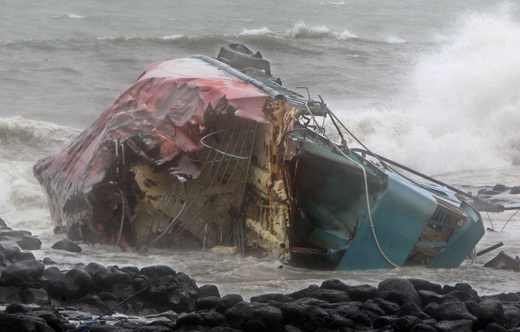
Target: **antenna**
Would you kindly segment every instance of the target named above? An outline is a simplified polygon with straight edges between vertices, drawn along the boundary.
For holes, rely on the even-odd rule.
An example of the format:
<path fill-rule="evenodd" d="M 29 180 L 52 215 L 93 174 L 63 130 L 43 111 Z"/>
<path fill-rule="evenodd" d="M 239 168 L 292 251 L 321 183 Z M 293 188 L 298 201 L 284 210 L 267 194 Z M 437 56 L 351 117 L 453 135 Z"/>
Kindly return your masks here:
<path fill-rule="evenodd" d="M 311 100 L 310 93 L 308 87 L 294 87 L 297 89 L 306 89 L 308 94 L 308 99 Z"/>

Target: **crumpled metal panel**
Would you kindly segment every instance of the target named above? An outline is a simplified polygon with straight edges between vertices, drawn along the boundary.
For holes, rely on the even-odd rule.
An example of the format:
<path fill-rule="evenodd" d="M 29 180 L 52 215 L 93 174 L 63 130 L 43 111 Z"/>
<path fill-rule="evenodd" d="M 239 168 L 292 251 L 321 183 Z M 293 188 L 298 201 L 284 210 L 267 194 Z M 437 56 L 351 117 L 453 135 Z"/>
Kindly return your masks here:
<path fill-rule="evenodd" d="M 131 221 L 140 191 L 135 182 L 131 168 L 139 163 L 148 165 L 154 172 L 166 173 L 184 179 L 196 178 L 200 173 L 200 161 L 196 153 L 204 147 L 200 144 L 201 137 L 212 131 L 216 112 L 222 106 L 230 105 L 238 116 L 261 122 L 268 122 L 262 110 L 268 97 L 264 92 L 198 59 L 187 58 L 160 62 L 147 67 L 131 87 L 120 95 L 113 105 L 71 143 L 60 151 L 38 161 L 34 167 L 34 174 L 40 182 L 47 196 L 53 222 L 63 231 L 67 231 L 70 238 L 96 242 L 118 244 L 125 246 L 135 244 L 129 228 L 120 228 L 122 216 Z"/>

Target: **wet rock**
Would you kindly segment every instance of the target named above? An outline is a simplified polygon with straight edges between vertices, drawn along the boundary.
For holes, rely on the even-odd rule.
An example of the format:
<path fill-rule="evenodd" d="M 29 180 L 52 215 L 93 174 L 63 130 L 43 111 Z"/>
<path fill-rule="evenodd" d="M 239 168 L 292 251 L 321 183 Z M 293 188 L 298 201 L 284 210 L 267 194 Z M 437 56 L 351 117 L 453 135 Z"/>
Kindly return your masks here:
<path fill-rule="evenodd" d="M 331 289 L 315 289 L 310 295 L 311 298 L 313 298 L 325 301 L 331 303 L 343 302 L 347 302 L 351 300 L 347 292 Z"/>
<path fill-rule="evenodd" d="M 252 297 L 251 298 L 251 303 L 255 302 L 260 303 L 267 303 L 268 301 L 285 302 L 292 302 L 295 300 L 285 295 L 281 294 L 269 293 L 271 294 L 265 294 Z"/>
<path fill-rule="evenodd" d="M 237 294 L 228 294 L 220 299 L 216 309 L 216 311 L 223 314 L 229 309 L 238 303 L 243 301 L 243 299 L 241 295 Z"/>
<path fill-rule="evenodd" d="M 45 257 L 43 260 L 43 264 L 46 265 L 55 265 L 56 263 L 55 261 L 48 257 Z"/>
<path fill-rule="evenodd" d="M 420 307 L 422 307 L 421 299 L 419 295 L 415 289 L 413 284 L 410 280 L 398 278 L 389 278 L 379 283 L 377 290 L 381 298 L 395 303 L 401 306 L 407 303 L 411 302 L 416 304 Z"/>
<path fill-rule="evenodd" d="M 335 328 L 337 332 L 337 329 L 343 330 L 349 328 L 353 328 L 356 326 L 354 322 L 355 321 L 353 321 L 342 316 L 336 314 L 332 314 L 332 318 L 333 320 L 328 327 L 334 330 Z"/>
<path fill-rule="evenodd" d="M 377 302 L 372 299 L 371 299 L 362 304 L 359 310 L 365 313 L 374 320 L 375 317 L 387 315 L 386 314 L 386 312 L 382 309 L 381 309 L 377 303 Z"/>
<path fill-rule="evenodd" d="M 383 327 L 391 328 L 393 324 L 397 319 L 396 317 L 392 316 L 382 316 L 375 318 L 372 324 L 372 327 L 378 329 L 385 328 Z"/>
<path fill-rule="evenodd" d="M 377 287 L 376 289 L 374 286 L 368 285 L 359 285 L 357 286 L 351 286 L 347 291 L 348 294 L 352 301 L 357 301 L 364 302 L 370 299 L 378 297 Z"/>
<path fill-rule="evenodd" d="M 477 318 L 469 313 L 465 304 L 461 302 L 452 301 L 440 304 L 435 303 L 431 303 L 425 307 L 424 312 L 433 318 L 439 321 L 450 320 L 456 321 L 457 320 L 469 320 L 473 322 L 477 322 Z"/>
<path fill-rule="evenodd" d="M 300 319 L 300 314 L 305 306 L 301 304 L 293 302 L 271 302 L 270 305 L 279 309 L 280 309 L 284 318 L 284 322 L 287 324 L 292 324 L 297 325 L 301 322 Z"/>
<path fill-rule="evenodd" d="M 140 274 L 147 276 L 150 278 L 155 278 L 167 276 L 171 276 L 175 277 L 177 274 L 175 270 L 169 266 L 163 265 L 158 265 L 156 266 L 151 266 L 145 267 L 140 270 Z"/>
<path fill-rule="evenodd" d="M 413 316 L 417 317 L 421 320 L 427 319 L 431 317 L 429 316 L 422 311 L 415 303 L 407 303 L 402 306 L 399 310 L 397 314 L 398 317 L 409 316 Z"/>
<path fill-rule="evenodd" d="M 39 288 L 27 288 L 29 289 L 25 289 L 23 293 L 23 297 L 24 303 L 30 303 L 37 304 L 42 306 L 49 305 L 50 302 L 48 293 L 43 289 Z"/>
<path fill-rule="evenodd" d="M 56 267 L 51 267 L 46 269 L 45 268 L 43 275 L 46 280 L 43 283 L 43 287 L 48 293 L 52 298 L 56 298 L 61 300 L 66 301 L 73 298 L 75 291 L 73 290 L 72 281 L 68 278 Z"/>
<path fill-rule="evenodd" d="M 301 298 L 301 299 L 294 301 L 298 304 L 305 306 L 328 307 L 330 304 L 330 303 L 326 301 L 318 299 L 312 298 Z"/>
<path fill-rule="evenodd" d="M 8 227 L 4 220 L 1 217 L 0 219 L 0 229 L 1 231 L 12 230 L 12 228 Z"/>
<path fill-rule="evenodd" d="M 377 304 L 381 309 L 382 309 L 389 315 L 393 315 L 397 313 L 399 309 L 399 306 L 393 302 L 389 301 L 379 298 L 375 298 L 373 299 Z"/>
<path fill-rule="evenodd" d="M 13 251 L 8 259 L 13 263 L 15 263 L 27 260 L 36 260 L 32 252 L 27 252 L 15 251 L 14 253 Z"/>
<path fill-rule="evenodd" d="M 503 326 L 511 329 L 512 328 L 517 327 L 520 323 L 520 309 L 514 306 L 510 305 L 503 305 L 504 315 L 503 313 L 503 318 L 501 322 Z"/>
<path fill-rule="evenodd" d="M 8 266 L 3 271 L 0 277 L 0 286 L 11 286 L 30 287 L 39 283 L 38 277 L 39 279 L 43 274 L 44 268 L 45 268 L 43 264 L 37 261 L 33 260 L 26 260 L 19 262 L 15 263 Z"/>
<path fill-rule="evenodd" d="M 352 287 L 347 285 L 341 281 L 337 279 L 330 279 L 322 282 L 320 288 L 325 289 L 337 290 L 345 292 L 349 292 L 347 291 Z"/>
<path fill-rule="evenodd" d="M 409 279 L 412 283 L 414 287 L 418 292 L 422 290 L 426 291 L 430 291 L 435 293 L 440 294 L 442 290 L 442 286 L 438 284 L 432 283 L 426 280 L 414 278 L 410 278 L 412 279 Z"/>
<path fill-rule="evenodd" d="M 0 287 L 0 303 L 22 303 L 23 301 L 20 294 L 21 290 L 20 288 L 11 286 L 9 287 Z"/>
<path fill-rule="evenodd" d="M 505 191 L 512 188 L 510 187 L 508 187 L 503 184 L 496 184 L 493 188 L 492 190 L 494 191 L 501 192 Z"/>
<path fill-rule="evenodd" d="M 480 298 L 478 294 L 469 284 L 465 283 L 457 283 L 455 286 L 455 291 L 461 292 L 465 293 L 469 295 L 473 301 L 478 302 L 480 302 Z M 453 291 L 447 294 L 449 295 L 453 295 Z M 457 297 L 463 301 L 462 299 L 455 295 L 455 297 Z M 457 294 L 459 293 L 454 293 Z"/>
<path fill-rule="evenodd" d="M 214 309 L 219 305 L 220 301 L 219 297 L 213 296 L 209 296 L 201 298 L 200 298 L 195 301 L 195 308 L 197 311 L 202 310 L 209 310 Z"/>
<path fill-rule="evenodd" d="M 395 320 L 392 326 L 394 331 L 410 332 L 413 328 L 416 325 L 420 324 L 421 320 L 417 317 L 413 316 L 404 316 Z"/>
<path fill-rule="evenodd" d="M 520 186 L 516 186 L 512 187 L 509 193 L 510 194 L 520 194 Z"/>
<path fill-rule="evenodd" d="M 301 312 L 301 319 L 300 326 L 306 331 L 315 331 L 319 327 L 327 327 L 331 325 L 334 320 L 333 315 L 329 312 L 325 310 L 318 307 L 310 306 L 305 306 Z"/>
<path fill-rule="evenodd" d="M 3 313 L 0 312 L 0 325 L 3 331 L 8 332 L 36 332 L 36 327 L 33 321 L 22 316 L 15 315 L 11 314 Z"/>
<path fill-rule="evenodd" d="M 306 288 L 286 295 L 296 300 L 303 298 L 307 298 L 311 296 L 309 295 L 316 290 L 320 288 L 318 285 L 311 285 Z"/>
<path fill-rule="evenodd" d="M 434 327 L 426 324 L 421 323 L 416 325 L 412 328 L 411 332 L 438 332 Z"/>
<path fill-rule="evenodd" d="M 52 245 L 51 249 L 63 250 L 71 252 L 80 252 L 83 250 L 80 246 L 73 242 L 67 239 L 65 239 L 59 241 Z"/>
<path fill-rule="evenodd" d="M 139 290 L 144 289 L 144 288 L 149 286 L 150 285 L 150 281 L 148 277 L 144 275 L 138 275 L 140 274 L 136 275 L 129 281 L 129 283 L 134 289 Z"/>
<path fill-rule="evenodd" d="M 349 319 L 353 321 L 361 328 L 367 327 L 371 326 L 371 321 L 370 317 L 366 314 L 360 311 L 361 303 L 357 302 L 351 302 L 347 304 L 339 307 L 338 307 L 333 310 L 334 313 Z"/>
<path fill-rule="evenodd" d="M 241 302 L 236 303 L 233 307 L 226 311 L 225 315 L 226 321 L 230 326 L 236 329 L 242 329 L 249 320 L 253 317 L 251 308 L 250 304 L 243 301 L 239 301 Z"/>
<path fill-rule="evenodd" d="M 504 309 L 502 303 L 497 300 L 487 299 L 482 301 L 478 304 L 479 306 L 481 315 L 480 318 L 483 325 L 486 325 L 492 322 L 501 323 L 504 318 Z"/>
<path fill-rule="evenodd" d="M 49 327 L 54 331 L 58 332 L 65 331 L 66 329 L 65 325 L 69 322 L 62 317 L 58 312 L 53 312 L 49 310 L 36 310 L 29 313 L 32 315 L 40 318 L 44 320 Z"/>
<path fill-rule="evenodd" d="M 99 296 L 94 294 L 90 294 L 85 296 L 78 300 L 78 302 L 86 304 L 92 306 L 96 308 L 101 312 L 105 312 L 109 310 L 110 309 L 107 305 L 107 304 L 103 302 Z"/>
<path fill-rule="evenodd" d="M 97 263 L 89 263 L 83 270 L 88 273 L 91 277 L 93 281 L 96 286 L 107 287 L 111 285 L 114 280 L 114 276 L 112 272 L 108 269 L 102 265 Z"/>
<path fill-rule="evenodd" d="M 129 297 L 136 293 L 136 291 L 131 285 L 123 283 L 116 282 L 110 286 L 110 292 L 116 296 L 120 299 L 124 299 Z"/>
<path fill-rule="evenodd" d="M 455 290 L 445 295 L 445 300 L 442 302 L 446 302 L 446 298 L 451 297 L 452 301 L 454 299 L 458 300 L 462 302 L 471 301 L 477 301 L 471 295 L 465 292 L 459 291 L 460 290 Z"/>
<path fill-rule="evenodd" d="M 15 243 L 23 250 L 36 250 L 41 248 L 41 242 L 37 237 L 32 236 L 31 232 L 22 230 L 8 230 L 6 231 L 0 231 L 0 242 L 6 242 Z"/>
<path fill-rule="evenodd" d="M 494 322 L 488 324 L 485 329 L 485 332 L 506 332 L 511 331 L 506 328 Z"/>
<path fill-rule="evenodd" d="M 520 296 L 519 294 L 510 292 L 511 293 L 502 293 L 494 295 L 488 296 L 484 296 L 480 297 L 482 301 L 483 300 L 488 299 L 498 300 L 504 302 L 520 302 Z"/>
<path fill-rule="evenodd" d="M 134 266 L 127 266 L 122 268 L 121 267 L 121 271 L 127 274 L 131 277 L 133 277 L 139 274 L 139 268 Z"/>
<path fill-rule="evenodd" d="M 478 329 L 482 329 L 486 326 L 483 323 L 481 316 L 481 311 L 480 307 L 477 302 L 469 301 L 464 302 L 464 303 L 469 313 L 477 318 L 477 323 L 476 328 Z"/>
<path fill-rule="evenodd" d="M 209 332 L 240 332 L 242 331 L 235 329 L 229 327 L 219 326 L 218 327 L 214 327 L 214 328 L 208 331 Z M 296 332 L 295 330 L 294 332 Z"/>
<path fill-rule="evenodd" d="M 168 307 L 172 309 L 177 312 L 186 312 L 191 311 L 195 309 L 195 299 L 190 295 L 190 291 L 184 288 L 176 288 L 178 289 L 173 288 L 168 291 Z"/>
<path fill-rule="evenodd" d="M 482 195 L 496 195 L 500 193 L 501 192 L 493 190 L 487 189 L 480 192 L 479 190 L 479 196 Z"/>
<path fill-rule="evenodd" d="M 199 287 L 199 295 L 198 293 L 199 298 L 205 298 L 203 297 L 213 296 L 219 298 L 221 297 L 217 286 L 215 285 L 208 284 Z"/>
<path fill-rule="evenodd" d="M 26 313 L 30 311 L 31 311 L 31 307 L 17 303 L 13 303 L 6 306 L 5 312 L 10 314 L 19 313 L 25 314 Z"/>
<path fill-rule="evenodd" d="M 418 293 L 424 306 L 426 306 L 431 303 L 433 302 L 438 304 L 449 301 L 457 301 L 458 299 L 451 296 L 447 295 L 438 294 L 432 291 L 424 290 L 419 290 Z"/>
<path fill-rule="evenodd" d="M 252 308 L 252 315 L 253 319 L 251 319 L 245 324 L 244 331 L 282 331 L 283 327 L 283 316 L 280 309 L 274 307 L 268 306 L 263 306 L 259 305 Z"/>
<path fill-rule="evenodd" d="M 471 332 L 472 330 L 473 322 L 470 320 L 447 320 L 445 321 L 441 321 L 436 324 L 435 325 L 435 329 L 439 332 Z"/>
<path fill-rule="evenodd" d="M 93 289 L 94 285 L 92 278 L 86 271 L 80 268 L 75 268 L 68 271 L 64 276 L 71 281 L 73 293 L 78 296 L 82 296 L 86 294 Z"/>

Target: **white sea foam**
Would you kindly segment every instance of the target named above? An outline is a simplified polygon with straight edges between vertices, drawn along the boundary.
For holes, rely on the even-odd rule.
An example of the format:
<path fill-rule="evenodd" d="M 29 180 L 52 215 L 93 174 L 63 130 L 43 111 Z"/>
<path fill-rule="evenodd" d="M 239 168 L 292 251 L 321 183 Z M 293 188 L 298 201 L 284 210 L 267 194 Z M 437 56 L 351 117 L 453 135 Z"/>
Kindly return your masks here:
<path fill-rule="evenodd" d="M 480 168 L 502 167 L 510 164 L 513 159 L 520 157 L 520 134 L 518 130 L 520 123 L 520 56 L 520 26 L 503 15 L 471 15 L 462 20 L 460 32 L 450 37 L 450 41 L 429 54 L 415 54 L 416 64 L 406 83 L 406 87 L 396 106 L 385 110 L 367 110 L 346 120 L 359 138 L 376 152 L 392 158 L 431 174 Z"/>
<path fill-rule="evenodd" d="M 238 35 L 241 36 L 259 36 L 263 35 L 272 34 L 272 30 L 271 32 L 267 27 L 261 27 L 263 28 L 255 29 L 245 29 Z"/>
<path fill-rule="evenodd" d="M 388 38 L 387 36 L 386 42 L 393 44 L 396 44 L 404 43 L 408 42 L 404 39 L 396 36 L 389 36 Z"/>
<path fill-rule="evenodd" d="M 68 17 L 72 19 L 83 19 L 87 17 L 87 16 L 72 14 L 68 14 Z"/>
<path fill-rule="evenodd" d="M 324 25 L 310 26 L 303 22 L 297 22 L 293 28 L 283 33 L 282 32 L 283 37 L 290 38 L 317 38 L 332 35 L 330 29 Z"/>
<path fill-rule="evenodd" d="M 355 34 L 347 30 L 346 30 L 341 33 L 337 34 L 337 38 L 341 40 L 345 40 L 350 39 L 357 38 L 359 37 Z"/>
<path fill-rule="evenodd" d="M 180 39 L 184 37 L 183 35 L 174 35 L 170 36 L 165 36 L 161 38 L 164 40 L 176 40 Z"/>

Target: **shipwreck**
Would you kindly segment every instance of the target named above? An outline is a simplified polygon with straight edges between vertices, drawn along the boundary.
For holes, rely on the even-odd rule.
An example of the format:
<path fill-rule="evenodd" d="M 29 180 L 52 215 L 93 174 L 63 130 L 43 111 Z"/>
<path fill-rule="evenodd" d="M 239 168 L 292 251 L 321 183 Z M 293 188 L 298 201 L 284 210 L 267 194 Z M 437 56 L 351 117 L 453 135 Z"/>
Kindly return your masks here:
<path fill-rule="evenodd" d="M 366 150 L 348 148 L 346 136 L 352 135 L 322 100 L 316 101 L 283 87 L 280 80 L 272 76 L 269 62 L 239 43 L 221 47 L 218 57 L 196 56 L 159 62 L 147 67 L 130 88 L 121 94 L 112 106 L 65 148 L 36 162 L 34 173 L 46 193 L 56 230 L 67 233 L 72 240 L 142 248 L 150 246 L 209 249 L 218 246 L 234 247 L 241 254 L 251 251 L 274 252 L 284 261 L 299 267 L 322 269 L 366 269 L 413 265 L 441 268 L 457 268 L 473 250 L 485 231 L 479 212 L 455 193 L 452 187 L 421 182 L 404 174 L 403 167 Z M 328 120 L 343 142 L 335 143 L 322 126 L 323 118 Z"/>

